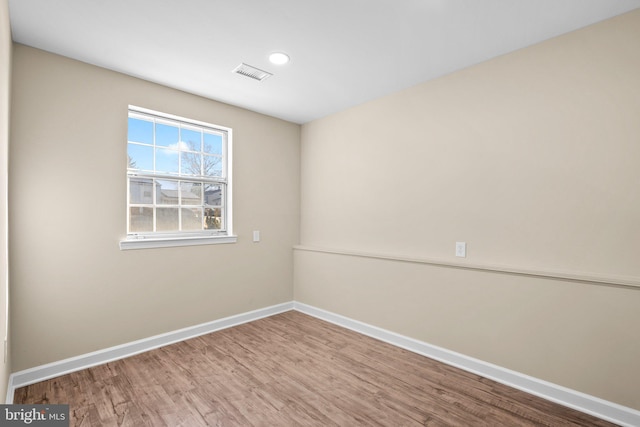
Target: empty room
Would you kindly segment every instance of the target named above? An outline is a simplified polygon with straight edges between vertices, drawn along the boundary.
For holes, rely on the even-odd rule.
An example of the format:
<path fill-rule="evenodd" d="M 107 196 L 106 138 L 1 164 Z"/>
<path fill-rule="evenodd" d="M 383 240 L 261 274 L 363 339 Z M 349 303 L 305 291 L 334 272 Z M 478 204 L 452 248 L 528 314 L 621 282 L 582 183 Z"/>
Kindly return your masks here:
<path fill-rule="evenodd" d="M 453 0 L 237 0 L 0 0 L 0 329 L 4 352 L 0 368 L 0 425 L 159 426 L 640 426 L 640 0 Z"/>

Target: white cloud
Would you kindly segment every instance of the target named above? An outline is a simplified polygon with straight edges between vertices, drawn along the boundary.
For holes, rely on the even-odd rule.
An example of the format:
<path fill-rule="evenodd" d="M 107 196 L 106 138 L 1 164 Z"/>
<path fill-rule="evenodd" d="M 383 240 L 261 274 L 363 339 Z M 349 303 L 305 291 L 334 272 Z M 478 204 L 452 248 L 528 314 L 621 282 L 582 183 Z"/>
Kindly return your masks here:
<path fill-rule="evenodd" d="M 187 151 L 189 148 L 188 144 L 183 141 L 179 141 L 179 142 L 170 145 L 169 148 L 173 150 Z"/>
<path fill-rule="evenodd" d="M 173 144 L 171 144 L 167 147 L 162 149 L 161 152 L 165 155 L 169 156 L 173 156 L 177 155 L 179 151 L 186 151 L 190 150 L 188 144 L 182 141 Z"/>

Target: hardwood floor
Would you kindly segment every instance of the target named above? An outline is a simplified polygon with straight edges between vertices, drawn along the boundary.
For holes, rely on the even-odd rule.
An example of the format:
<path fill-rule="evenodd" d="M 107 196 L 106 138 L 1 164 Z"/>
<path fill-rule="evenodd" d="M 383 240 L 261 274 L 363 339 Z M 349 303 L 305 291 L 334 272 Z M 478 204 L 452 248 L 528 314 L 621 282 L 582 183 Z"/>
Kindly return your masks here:
<path fill-rule="evenodd" d="M 480 377 L 294 311 L 277 315 L 161 348 L 128 358 L 17 389 L 14 396 L 14 403 L 69 403 L 71 426 L 422 426 L 612 426 L 612 424 Z"/>

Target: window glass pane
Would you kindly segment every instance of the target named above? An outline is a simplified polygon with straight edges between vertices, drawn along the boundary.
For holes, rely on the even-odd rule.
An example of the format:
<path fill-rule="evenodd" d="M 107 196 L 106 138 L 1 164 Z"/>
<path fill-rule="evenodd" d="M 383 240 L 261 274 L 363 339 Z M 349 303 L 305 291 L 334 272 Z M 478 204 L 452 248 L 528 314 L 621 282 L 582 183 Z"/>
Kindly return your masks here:
<path fill-rule="evenodd" d="M 227 132 L 213 125 L 203 126 L 188 119 L 180 119 L 160 113 L 155 114 L 133 107 L 129 109 L 128 129 L 128 201 L 129 217 L 128 232 L 133 233 L 176 233 L 226 229 L 226 185 L 224 181 L 227 173 Z"/>
<path fill-rule="evenodd" d="M 205 208 L 205 223 L 204 227 L 208 230 L 218 230 L 222 228 L 221 208 Z"/>
<path fill-rule="evenodd" d="M 198 182 L 193 182 L 183 181 L 180 183 L 181 195 L 181 203 L 184 205 L 202 205 L 202 184 Z"/>
<path fill-rule="evenodd" d="M 177 127 L 158 123 L 156 125 L 156 146 L 171 147 L 177 150 L 178 146 L 178 140 L 179 130 Z"/>
<path fill-rule="evenodd" d="M 182 231 L 200 231 L 203 229 L 202 220 L 202 208 L 195 208 L 191 209 L 185 208 L 181 208 L 182 222 Z"/>
<path fill-rule="evenodd" d="M 182 152 L 181 155 L 181 165 L 182 169 L 181 171 L 183 175 L 192 175 L 201 176 L 201 157 L 202 157 L 200 153 Z"/>
<path fill-rule="evenodd" d="M 153 123 L 148 121 L 132 118 L 128 118 L 128 140 L 148 144 L 153 144 Z"/>
<path fill-rule="evenodd" d="M 222 155 L 222 135 L 218 134 L 204 133 L 204 145 L 203 152 L 211 154 L 217 154 Z"/>
<path fill-rule="evenodd" d="M 128 168 L 132 169 L 152 171 L 153 169 L 153 148 L 150 146 L 145 146 L 134 144 L 128 144 Z"/>
<path fill-rule="evenodd" d="M 178 185 L 178 181 L 164 180 L 157 180 L 156 183 L 156 203 L 159 205 L 177 205 L 179 202 Z"/>
<path fill-rule="evenodd" d="M 156 208 L 156 231 L 162 232 L 169 231 L 178 231 L 179 219 L 179 214 L 177 208 Z"/>
<path fill-rule="evenodd" d="M 166 173 L 177 174 L 178 170 L 179 152 L 173 150 L 157 148 L 156 151 L 156 166 L 155 171 L 161 173 Z"/>
<path fill-rule="evenodd" d="M 129 190 L 130 196 L 130 203 L 135 204 L 153 204 L 153 179 L 147 179 L 131 177 L 130 180 L 130 186 Z"/>
<path fill-rule="evenodd" d="M 153 232 L 153 209 L 145 207 L 130 207 L 129 226 L 129 230 L 131 233 L 142 232 Z"/>
<path fill-rule="evenodd" d="M 204 200 L 204 204 L 210 206 L 222 206 L 222 190 L 220 185 L 206 184 L 205 185 Z"/>
<path fill-rule="evenodd" d="M 189 150 L 194 151 L 201 151 L 201 145 L 202 131 L 195 131 L 190 129 L 182 128 L 181 131 L 181 141 L 185 144 L 182 146 Z"/>
<path fill-rule="evenodd" d="M 217 156 L 203 155 L 203 171 L 205 176 L 222 177 L 222 158 Z"/>

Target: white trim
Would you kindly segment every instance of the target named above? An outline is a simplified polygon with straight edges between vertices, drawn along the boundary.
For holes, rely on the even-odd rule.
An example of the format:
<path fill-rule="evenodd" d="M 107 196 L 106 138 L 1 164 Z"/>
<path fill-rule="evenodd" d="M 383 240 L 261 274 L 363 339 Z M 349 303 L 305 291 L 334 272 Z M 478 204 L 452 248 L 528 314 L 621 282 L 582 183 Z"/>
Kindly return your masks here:
<path fill-rule="evenodd" d="M 234 230 L 233 227 L 233 130 L 230 128 L 225 128 L 227 131 L 227 140 L 226 144 L 223 144 L 223 154 L 226 158 L 226 161 L 223 166 L 226 167 L 226 173 L 223 169 L 223 175 L 225 175 L 226 181 L 226 188 L 224 193 L 225 201 L 224 200 L 226 213 L 224 227 L 229 235 L 233 235 Z M 226 148 L 226 154 L 224 151 Z"/>
<path fill-rule="evenodd" d="M 592 396 L 486 362 L 380 328 L 334 313 L 298 302 L 293 302 L 294 310 L 346 328 L 390 344 L 481 376 L 545 399 L 623 426 L 634 427 L 640 426 L 640 411 Z"/>
<path fill-rule="evenodd" d="M 158 335 L 124 344 L 39 366 L 14 373 L 10 375 L 6 400 L 8 404 L 13 403 L 14 389 L 80 370 L 128 357 L 154 349 L 199 336 L 288 311 L 293 310 L 293 302 L 288 302 L 232 316 Z"/>
<path fill-rule="evenodd" d="M 128 110 L 130 110 L 139 113 L 143 116 L 145 120 L 149 120 L 149 116 L 156 117 L 165 118 L 173 121 L 177 121 L 185 123 L 208 128 L 214 131 L 220 131 L 220 130 L 228 132 L 231 131 L 231 128 L 198 120 L 193 119 L 171 114 L 133 105 L 128 105 Z"/>
<path fill-rule="evenodd" d="M 237 243 L 237 236 L 233 235 L 234 236 L 197 236 L 170 238 L 163 238 L 127 239 L 119 241 L 120 250 L 144 249 L 169 247 L 188 246 L 201 245 L 220 244 Z"/>
<path fill-rule="evenodd" d="M 393 345 L 484 377 L 542 398 L 626 427 L 640 426 L 640 411 L 542 380 L 408 337 L 303 303 L 292 301 L 186 328 L 48 364 L 13 373 L 9 378 L 6 400 L 7 404 L 13 403 L 14 389 L 72 372 L 120 359 L 191 338 L 231 327 L 288 311 L 293 310 L 324 320 Z"/>
<path fill-rule="evenodd" d="M 331 254 L 393 261 L 441 266 L 446 267 L 504 273 L 526 276 L 539 277 L 590 283 L 602 285 L 610 285 L 632 288 L 640 288 L 640 277 L 603 275 L 594 273 L 569 271 L 562 271 L 543 269 L 533 269 L 520 267 L 488 264 L 475 264 L 459 259 L 453 260 L 430 258 L 410 258 L 398 255 L 379 253 L 373 253 L 298 245 L 295 245 L 294 250 L 310 252 Z"/>

